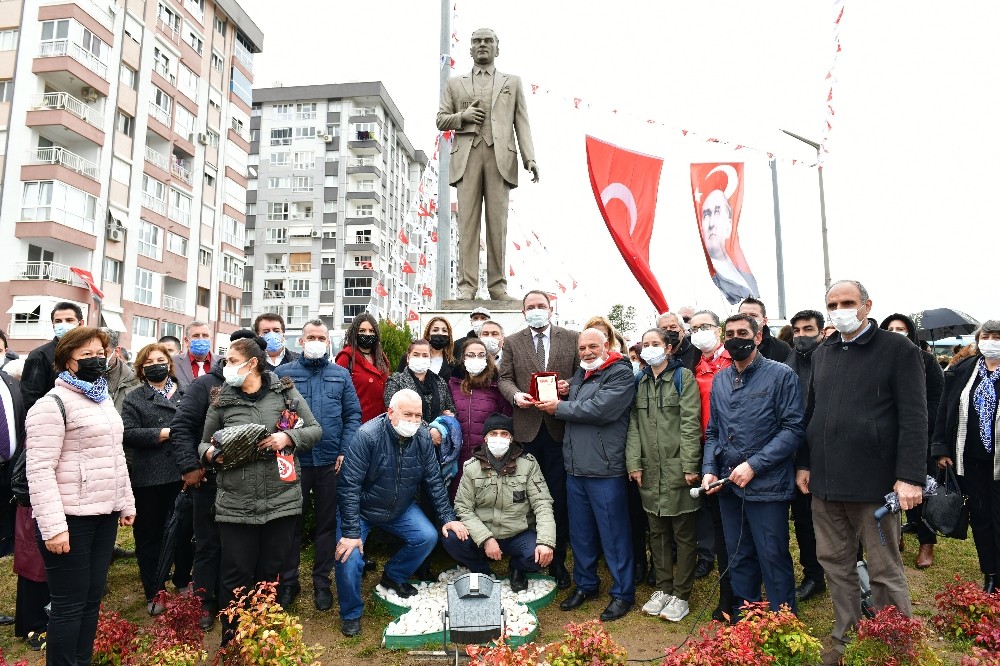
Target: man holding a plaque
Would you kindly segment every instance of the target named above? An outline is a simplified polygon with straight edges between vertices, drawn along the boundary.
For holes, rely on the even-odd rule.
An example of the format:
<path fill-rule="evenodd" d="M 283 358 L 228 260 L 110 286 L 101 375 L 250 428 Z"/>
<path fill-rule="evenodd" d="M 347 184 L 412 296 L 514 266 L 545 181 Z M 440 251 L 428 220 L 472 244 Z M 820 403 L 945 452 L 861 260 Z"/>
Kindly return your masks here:
<path fill-rule="evenodd" d="M 597 574 L 598 547 L 600 543 L 613 580 L 610 603 L 599 618 L 605 622 L 623 617 L 633 606 L 635 593 L 634 564 L 628 508 L 625 451 L 631 409 L 635 392 L 635 380 L 629 359 L 609 348 L 608 339 L 602 331 L 592 328 L 582 332 L 578 337 L 579 368 L 571 381 L 568 398 L 537 403 L 538 409 L 566 423 L 563 446 L 569 514 L 570 539 L 574 555 L 574 592 L 559 605 L 564 610 L 572 610 L 598 595 L 600 579 Z"/>
<path fill-rule="evenodd" d="M 556 547 L 549 571 L 561 589 L 567 589 L 571 583 L 565 564 L 568 541 L 568 522 L 566 492 L 566 476 L 562 448 L 564 424 L 553 416 L 538 409 L 538 379 L 542 379 L 542 391 L 550 391 L 544 386 L 553 380 L 543 378 L 555 374 L 557 395 L 565 397 L 569 394 L 569 380 L 576 371 L 578 333 L 550 324 L 551 304 L 547 293 L 535 290 L 523 296 L 521 308 L 529 326 L 504 339 L 500 368 L 499 390 L 515 407 L 513 416 L 514 440 L 538 461 L 553 500 L 553 509 L 556 526 Z"/>

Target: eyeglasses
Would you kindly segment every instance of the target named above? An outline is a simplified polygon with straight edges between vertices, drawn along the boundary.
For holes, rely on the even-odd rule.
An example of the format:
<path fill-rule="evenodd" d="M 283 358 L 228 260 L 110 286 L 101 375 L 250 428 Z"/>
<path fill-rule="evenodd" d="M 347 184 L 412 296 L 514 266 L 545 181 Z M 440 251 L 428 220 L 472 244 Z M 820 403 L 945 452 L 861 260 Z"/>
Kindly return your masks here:
<path fill-rule="evenodd" d="M 696 326 L 692 326 L 691 329 L 694 332 L 706 331 L 710 331 L 718 328 L 718 326 L 710 323 L 700 325 Z"/>
<path fill-rule="evenodd" d="M 474 353 L 468 353 L 464 354 L 464 358 L 469 359 L 486 359 L 488 354 L 484 353 L 476 354 Z"/>

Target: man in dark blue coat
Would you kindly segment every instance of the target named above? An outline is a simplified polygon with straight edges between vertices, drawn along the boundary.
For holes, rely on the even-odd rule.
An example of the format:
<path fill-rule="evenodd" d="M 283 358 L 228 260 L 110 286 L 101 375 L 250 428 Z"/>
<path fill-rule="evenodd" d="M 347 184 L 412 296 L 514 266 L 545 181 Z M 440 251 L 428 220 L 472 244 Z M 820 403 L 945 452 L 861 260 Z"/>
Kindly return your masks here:
<path fill-rule="evenodd" d="M 737 617 L 743 602 L 760 602 L 762 580 L 771 609 L 777 612 L 784 603 L 794 612 L 796 608 L 794 570 L 789 548 L 788 517 L 795 484 L 795 456 L 805 437 L 803 418 L 804 407 L 798 377 L 787 365 L 765 358 L 759 347 L 764 334 L 756 319 L 746 313 L 728 317 L 724 324 L 725 346 L 734 363 L 718 373 L 713 381 L 710 397 L 710 414 L 702 463 L 703 487 L 709 493 L 718 493 L 727 549 L 731 555 L 730 574 L 736 607 L 732 609 L 732 617 Z M 710 485 L 721 478 L 728 479 L 727 485 L 708 490 Z"/>
<path fill-rule="evenodd" d="M 290 362 L 279 365 L 273 369 L 278 376 L 291 378 L 324 431 L 320 442 L 311 450 L 297 454 L 301 468 L 301 486 L 304 506 L 309 494 L 313 492 L 316 521 L 315 554 L 313 569 L 314 602 L 317 610 L 326 611 L 332 607 L 331 579 L 336 541 L 337 478 L 343 461 L 343 451 L 355 435 L 361 423 L 361 410 L 359 400 L 349 371 L 330 361 L 328 328 L 321 320 L 311 320 L 303 326 L 299 344 L 304 351 Z M 301 551 L 302 516 L 300 515 L 293 537 L 293 543 L 286 569 L 282 575 L 277 600 L 286 609 L 293 603 L 300 590 L 298 575 Z"/>
<path fill-rule="evenodd" d="M 422 400 L 414 390 L 402 389 L 392 397 L 386 413 L 365 423 L 347 445 L 337 490 L 339 506 L 335 571 L 343 634 L 350 636 L 360 634 L 362 609 L 361 586 L 364 563 L 362 558 L 364 542 L 371 528 L 375 526 L 401 539 L 404 546 L 386 563 L 379 585 L 405 598 L 417 594 L 416 589 L 406 581 L 438 543 L 438 532 L 415 503 L 417 492 L 421 486 L 433 505 L 444 537 L 452 532 L 461 540 L 468 538 L 468 531 L 457 517 L 450 503 L 440 472 L 440 467 L 427 427 L 422 424 Z"/>

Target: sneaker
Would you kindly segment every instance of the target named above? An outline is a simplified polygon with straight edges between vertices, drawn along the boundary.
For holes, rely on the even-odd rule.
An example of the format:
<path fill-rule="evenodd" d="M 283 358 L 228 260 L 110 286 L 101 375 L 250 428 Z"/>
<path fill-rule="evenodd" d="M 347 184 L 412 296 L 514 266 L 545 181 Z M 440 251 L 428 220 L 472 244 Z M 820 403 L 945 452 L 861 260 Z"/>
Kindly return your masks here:
<path fill-rule="evenodd" d="M 675 597 L 667 594 L 661 591 L 655 591 L 647 603 L 642 606 L 642 612 L 651 616 L 657 616 Z"/>
<path fill-rule="evenodd" d="M 671 597 L 671 601 L 665 605 L 661 612 L 659 613 L 659 617 L 674 622 L 679 622 L 689 614 L 689 602 L 679 599 L 675 597 Z"/>

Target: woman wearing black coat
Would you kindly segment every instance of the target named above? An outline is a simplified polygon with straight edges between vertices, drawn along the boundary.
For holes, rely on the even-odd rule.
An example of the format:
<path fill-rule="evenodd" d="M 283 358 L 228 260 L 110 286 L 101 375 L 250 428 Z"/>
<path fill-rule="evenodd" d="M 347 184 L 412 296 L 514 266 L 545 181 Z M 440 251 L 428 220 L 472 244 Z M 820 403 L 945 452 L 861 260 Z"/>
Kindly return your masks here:
<path fill-rule="evenodd" d="M 141 384 L 126 395 L 122 409 L 124 441 L 129 467 L 129 472 L 136 503 L 136 520 L 133 527 L 137 561 L 150 615 L 163 613 L 164 605 L 157 597 L 166 581 L 156 579 L 156 569 L 161 550 L 163 533 L 182 485 L 170 438 L 170 425 L 183 393 L 173 378 L 172 360 L 168 349 L 160 344 L 150 344 L 140 350 L 136 358 L 135 373 Z M 193 556 L 190 535 L 181 534 L 178 540 L 173 581 L 178 590 L 190 585 L 190 573 Z"/>

